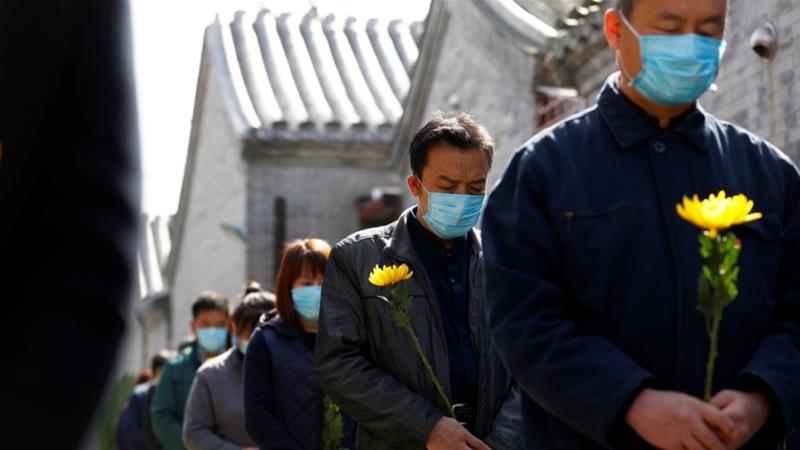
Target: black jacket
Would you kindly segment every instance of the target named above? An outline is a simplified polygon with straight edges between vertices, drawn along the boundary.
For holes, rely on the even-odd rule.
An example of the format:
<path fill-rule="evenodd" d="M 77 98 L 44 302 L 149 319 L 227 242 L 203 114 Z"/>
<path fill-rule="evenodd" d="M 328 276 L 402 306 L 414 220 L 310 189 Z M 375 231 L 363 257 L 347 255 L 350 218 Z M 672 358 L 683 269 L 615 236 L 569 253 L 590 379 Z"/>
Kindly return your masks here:
<path fill-rule="evenodd" d="M 139 180 L 137 134 L 131 79 L 128 16 L 129 2 L 118 0 L 69 0 L 51 1 L 1 0 L 0 5 L 0 227 L 0 298 L 6 323 L 0 330 L 0 341 L 10 345 L 0 364 L 0 396 L 5 406 L 0 409 L 0 434 L 3 448 L 76 448 L 84 435 L 108 381 L 125 328 L 129 302 L 135 294 L 139 209 Z M 46 432 L 20 433 L 34 424 L 46 424 Z"/>
<path fill-rule="evenodd" d="M 412 245 L 407 224 L 411 210 L 407 210 L 397 221 L 387 226 L 358 232 L 337 244 L 331 254 L 324 280 L 315 364 L 320 383 L 331 398 L 359 423 L 358 449 L 422 449 L 434 425 L 446 412 L 405 331 L 397 328 L 390 317 L 387 306 L 377 299 L 376 295 L 388 295 L 387 290 L 370 284 L 367 278 L 375 265 L 406 263 L 414 270 L 414 276 L 404 284 L 415 298 L 411 309 L 412 323 L 427 357 L 450 397 L 448 353 L 445 336 L 432 286 Z M 471 230 L 469 322 L 479 367 L 477 437 L 483 439 L 496 450 L 521 448 L 521 429 L 518 393 L 492 348 L 484 312 L 485 295 L 480 234 Z"/>
<path fill-rule="evenodd" d="M 246 353 L 244 383 L 246 429 L 262 450 L 317 450 L 321 448 L 321 434 L 324 426 L 323 405 L 324 394 L 313 370 L 314 336 L 303 333 L 299 328 L 285 324 L 277 317 L 260 326 L 253 334 Z M 341 448 L 352 448 L 355 435 L 355 422 L 343 415 L 344 437 Z"/>

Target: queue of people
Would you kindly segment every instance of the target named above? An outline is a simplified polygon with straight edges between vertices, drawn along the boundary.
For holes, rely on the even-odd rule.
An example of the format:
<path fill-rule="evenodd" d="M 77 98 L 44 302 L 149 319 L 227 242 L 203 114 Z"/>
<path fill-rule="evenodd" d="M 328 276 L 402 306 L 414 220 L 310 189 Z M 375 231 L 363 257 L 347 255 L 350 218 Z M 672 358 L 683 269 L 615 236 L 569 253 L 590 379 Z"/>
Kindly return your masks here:
<path fill-rule="evenodd" d="M 285 245 L 276 279 L 274 305 L 263 291 L 250 292 L 235 308 L 231 326 L 226 298 L 203 292 L 192 306 L 192 327 L 196 340 L 165 364 L 148 410 L 154 436 L 165 449 L 467 449 L 482 450 L 799 449 L 800 397 L 800 169 L 771 144 L 704 111 L 695 100 L 713 84 L 722 52 L 727 2 L 723 0 L 686 1 L 622 0 L 605 15 L 605 35 L 621 70 L 608 78 L 595 106 L 539 133 L 517 151 L 497 185 L 486 195 L 495 146 L 489 132 L 469 114 L 436 114 L 419 130 L 410 144 L 407 188 L 417 203 L 389 225 L 356 232 L 333 245 L 319 239 L 301 238 Z M 737 227 L 735 292 L 725 272 L 727 291 L 738 294 L 719 330 L 725 345 L 710 351 L 710 326 L 697 311 L 698 273 L 712 279 L 698 255 L 697 227 L 676 215 L 675 205 L 685 195 L 721 192 L 745 192 L 759 208 L 754 221 Z M 703 387 L 709 352 L 718 363 Z M 707 214 L 720 214 L 722 193 Z M 132 399 L 154 387 L 136 387 Z"/>

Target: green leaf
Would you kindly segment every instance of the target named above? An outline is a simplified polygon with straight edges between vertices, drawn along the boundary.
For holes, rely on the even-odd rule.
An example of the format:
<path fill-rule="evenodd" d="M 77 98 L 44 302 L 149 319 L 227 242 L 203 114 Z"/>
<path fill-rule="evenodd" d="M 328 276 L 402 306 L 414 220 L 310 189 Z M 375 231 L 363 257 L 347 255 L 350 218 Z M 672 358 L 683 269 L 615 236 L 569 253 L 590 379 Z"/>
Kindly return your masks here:
<path fill-rule="evenodd" d="M 324 411 L 323 416 L 323 426 L 321 434 L 321 443 L 322 450 L 339 450 L 344 436 L 343 423 L 340 408 L 325 395 L 323 402 Z"/>
<path fill-rule="evenodd" d="M 712 290 L 708 280 L 702 274 L 698 278 L 698 310 L 704 314 L 707 318 L 710 317 L 713 311 Z"/>
<path fill-rule="evenodd" d="M 704 233 L 700 233 L 698 240 L 700 244 L 700 253 L 703 258 L 706 259 L 710 256 L 713 244 L 713 241 Z"/>
<path fill-rule="evenodd" d="M 714 283 L 714 276 L 711 269 L 708 265 L 703 265 L 701 269 L 703 277 L 710 283 Z"/>
<path fill-rule="evenodd" d="M 724 284 L 726 292 L 726 298 L 725 305 L 732 303 L 738 295 L 738 281 L 739 267 L 735 267 L 726 277 L 724 281 Z"/>

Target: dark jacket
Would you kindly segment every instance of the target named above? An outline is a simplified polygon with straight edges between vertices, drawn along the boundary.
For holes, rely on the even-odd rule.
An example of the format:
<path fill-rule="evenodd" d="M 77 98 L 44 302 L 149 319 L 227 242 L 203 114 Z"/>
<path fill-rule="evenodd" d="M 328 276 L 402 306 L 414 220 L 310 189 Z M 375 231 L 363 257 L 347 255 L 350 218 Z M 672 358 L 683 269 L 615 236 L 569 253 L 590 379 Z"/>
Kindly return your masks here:
<path fill-rule="evenodd" d="M 320 382 L 328 395 L 359 423 L 358 449 L 422 449 L 434 425 L 446 412 L 406 333 L 395 325 L 390 317 L 387 306 L 377 299 L 377 295 L 388 295 L 388 290 L 370 284 L 367 277 L 375 265 L 406 263 L 414 270 L 414 276 L 403 284 L 414 297 L 411 313 L 412 324 L 423 348 L 449 397 L 451 397 L 448 356 L 445 335 L 432 286 L 414 249 L 408 231 L 409 209 L 395 222 L 387 226 L 361 231 L 343 240 L 334 247 L 325 273 L 315 363 Z M 469 324 L 478 361 L 478 390 L 476 435 L 497 450 L 519 448 L 521 444 L 521 428 L 518 393 L 512 386 L 510 378 L 492 349 L 484 313 L 485 294 L 480 237 L 474 230 L 468 234 L 471 245 L 470 272 Z"/>
<path fill-rule="evenodd" d="M 120 414 L 116 432 L 119 450 L 147 450 L 144 435 L 144 426 L 143 421 L 145 410 L 146 399 L 150 386 L 149 381 L 135 386 L 123 407 Z"/>
<path fill-rule="evenodd" d="M 620 93 L 613 76 L 602 90 L 596 106 L 538 134 L 516 154 L 489 199 L 483 219 L 490 319 L 497 345 L 525 395 L 523 402 L 528 447 L 555 450 L 615 448 L 626 449 L 649 448 L 622 420 L 634 396 L 644 387 L 681 391 L 702 398 L 709 344 L 704 317 L 697 309 L 697 281 L 701 266 L 697 229 L 675 213 L 682 196 L 696 193 L 703 197 L 724 188 L 729 195 L 743 193 L 752 198 L 763 219 L 733 229 L 742 244 L 738 297 L 724 312 L 714 384 L 716 391 L 726 388 L 762 391 L 772 402 L 772 418 L 762 434 L 745 448 L 775 448 L 800 417 L 800 172 L 788 158 L 763 140 L 694 106 L 663 128 Z"/>
<path fill-rule="evenodd" d="M 323 404 L 324 394 L 313 371 L 313 353 L 315 336 L 282 322 L 280 318 L 276 317 L 259 326 L 251 338 L 245 360 L 245 377 L 244 384 L 246 429 L 262 450 L 319 450 L 321 446 L 321 435 L 323 427 Z M 344 416 L 345 438 L 341 448 L 352 448 L 355 432 L 355 422 Z"/>
<path fill-rule="evenodd" d="M 0 435 L 5 449 L 79 448 L 109 385 L 125 330 L 138 324 L 126 323 L 132 315 L 128 304 L 136 295 L 140 179 L 136 116 L 132 80 L 129 17 L 130 1 L 118 0 L 67 0 L 32 2 L 25 0 L 1 0 L 0 5 L 0 295 L 3 303 L 3 317 L 10 318 L 0 330 L 0 342 L 14 343 L 0 364 Z M 45 429 L 26 434 L 34 424 L 47 424 Z"/>
<path fill-rule="evenodd" d="M 157 439 L 166 450 L 181 450 L 185 448 L 182 439 L 182 430 L 184 414 L 189 392 L 200 364 L 199 345 L 195 342 L 181 351 L 176 358 L 166 363 L 163 369 L 150 406 L 150 410 L 152 427 Z"/>
<path fill-rule="evenodd" d="M 151 384 L 145 397 L 143 419 L 142 418 L 143 428 L 143 437 L 147 450 L 163 450 L 163 447 L 155 435 L 153 430 L 150 409 L 157 385 L 158 384 Z"/>

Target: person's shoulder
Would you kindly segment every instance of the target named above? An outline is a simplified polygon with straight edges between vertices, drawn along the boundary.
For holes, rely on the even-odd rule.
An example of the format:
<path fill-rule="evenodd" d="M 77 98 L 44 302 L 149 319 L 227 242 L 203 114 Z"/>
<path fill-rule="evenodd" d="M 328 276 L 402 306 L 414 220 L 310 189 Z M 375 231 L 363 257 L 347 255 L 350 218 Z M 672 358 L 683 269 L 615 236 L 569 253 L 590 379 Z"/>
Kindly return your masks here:
<path fill-rule="evenodd" d="M 603 119 L 596 104 L 559 121 L 537 132 L 520 146 L 516 150 L 515 157 L 521 161 L 545 160 L 552 161 L 565 158 L 569 159 L 571 154 L 581 149 L 585 143 L 594 141 L 591 135 L 595 134 Z"/>
<path fill-rule="evenodd" d="M 221 354 L 214 357 L 206 361 L 198 368 L 197 375 L 199 376 L 204 373 L 218 371 L 223 369 L 227 366 L 229 358 L 231 358 L 234 351 L 237 351 L 236 347 L 232 347 L 226 351 Z"/>
<path fill-rule="evenodd" d="M 148 381 L 143 383 L 137 384 L 134 388 L 131 394 L 133 396 L 138 397 L 142 397 L 146 395 L 151 385 Z"/>
<path fill-rule="evenodd" d="M 741 126 L 718 118 L 706 112 L 710 125 L 715 128 L 715 137 L 718 141 L 717 145 L 726 150 L 726 152 L 733 157 L 746 159 L 747 166 L 771 167 L 794 172 L 798 170 L 795 162 L 784 152 L 766 139 Z"/>
<path fill-rule="evenodd" d="M 389 224 L 381 226 L 363 229 L 353 233 L 341 240 L 334 246 L 333 251 L 338 254 L 353 255 L 368 252 L 380 251 L 385 247 L 387 242 L 391 237 L 397 225 L 397 220 Z"/>
<path fill-rule="evenodd" d="M 178 373 L 189 371 L 194 375 L 199 363 L 199 357 L 196 343 L 195 343 L 181 350 L 181 352 L 174 358 L 165 364 L 164 369 L 169 369 Z"/>

